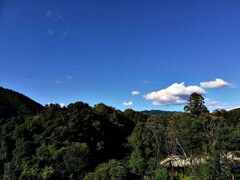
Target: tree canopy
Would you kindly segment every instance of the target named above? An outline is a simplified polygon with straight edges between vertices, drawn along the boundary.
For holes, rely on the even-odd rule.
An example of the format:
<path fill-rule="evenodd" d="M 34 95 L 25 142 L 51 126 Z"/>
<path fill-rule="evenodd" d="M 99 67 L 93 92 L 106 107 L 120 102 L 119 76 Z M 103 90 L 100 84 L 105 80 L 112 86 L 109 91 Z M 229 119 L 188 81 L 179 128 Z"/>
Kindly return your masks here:
<path fill-rule="evenodd" d="M 188 101 L 186 106 L 184 108 L 185 112 L 190 113 L 192 115 L 200 116 L 202 114 L 209 113 L 208 109 L 207 108 L 204 104 L 204 99 L 201 94 L 196 93 L 192 93 Z"/>
<path fill-rule="evenodd" d="M 0 89 L 0 159 L 0 179 L 96 179 L 107 179 L 111 180 L 132 179 L 182 179 L 186 178 L 193 179 L 222 179 L 239 178 L 239 167 L 240 161 L 233 158 L 235 153 L 240 152 L 240 109 L 229 111 L 216 111 L 209 113 L 200 94 L 195 93 L 191 95 L 184 109 L 185 113 L 143 115 L 143 113 L 128 109 L 123 112 L 101 103 L 92 107 L 82 102 L 73 103 L 64 108 L 57 104 L 50 104 L 44 107 L 23 95 L 4 89 Z M 187 166 L 176 167 L 171 159 L 174 157 L 190 162 Z"/>

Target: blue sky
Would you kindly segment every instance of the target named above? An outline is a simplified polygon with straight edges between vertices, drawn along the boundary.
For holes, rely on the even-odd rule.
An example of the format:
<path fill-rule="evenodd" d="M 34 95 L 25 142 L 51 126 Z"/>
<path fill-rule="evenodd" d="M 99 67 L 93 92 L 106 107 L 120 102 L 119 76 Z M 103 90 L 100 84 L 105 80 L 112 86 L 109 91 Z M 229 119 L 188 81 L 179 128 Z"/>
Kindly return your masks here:
<path fill-rule="evenodd" d="M 51 102 L 67 104 L 78 101 L 86 102 L 92 105 L 102 102 L 121 110 L 132 108 L 136 110 L 152 109 L 171 110 L 182 110 L 190 93 L 196 91 L 204 95 L 206 103 L 210 110 L 221 108 L 229 109 L 240 105 L 240 93 L 239 89 L 240 79 L 240 2 L 236 0 L 227 1 L 217 0 L 205 0 L 201 1 L 189 0 L 172 0 L 168 1 L 158 0 L 135 0 L 129 1 L 113 0 L 39 0 L 1 0 L 0 7 L 0 86 L 18 91 L 44 105 Z"/>

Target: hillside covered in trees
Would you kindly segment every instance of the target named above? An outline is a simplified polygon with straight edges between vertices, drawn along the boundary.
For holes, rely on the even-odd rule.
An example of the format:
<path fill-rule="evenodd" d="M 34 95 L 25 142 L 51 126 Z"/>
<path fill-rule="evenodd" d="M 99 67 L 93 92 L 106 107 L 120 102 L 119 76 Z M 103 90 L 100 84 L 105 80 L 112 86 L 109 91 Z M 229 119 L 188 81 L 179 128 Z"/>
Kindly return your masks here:
<path fill-rule="evenodd" d="M 173 111 L 169 111 L 155 110 L 146 110 L 142 111 L 139 111 L 145 115 L 157 115 L 170 116 L 182 113 L 182 112 Z"/>
<path fill-rule="evenodd" d="M 44 107 L 25 96 L 16 92 L 2 88 L 0 88 L 0 179 L 72 179 L 97 180 L 152 179 L 156 180 L 175 179 L 195 179 L 212 180 L 216 179 L 223 180 L 240 178 L 239 173 L 240 129 L 240 110 L 236 109 L 231 111 L 219 110 L 210 113 L 204 105 L 204 98 L 199 94 L 193 93 L 184 109 L 185 113 L 170 113 L 159 115 L 148 115 L 128 109 L 123 112 L 101 103 L 92 107 L 82 102 L 73 103 L 64 108 L 57 104 L 51 104 Z M 189 162 L 182 165 L 174 165 L 172 157 Z"/>

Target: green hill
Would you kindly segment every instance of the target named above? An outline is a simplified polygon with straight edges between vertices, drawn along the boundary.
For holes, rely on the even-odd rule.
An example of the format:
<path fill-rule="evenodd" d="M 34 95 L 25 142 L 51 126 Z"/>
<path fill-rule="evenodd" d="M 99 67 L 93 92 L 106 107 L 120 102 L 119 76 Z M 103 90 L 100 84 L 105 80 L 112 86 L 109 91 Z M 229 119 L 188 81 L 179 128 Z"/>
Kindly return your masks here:
<path fill-rule="evenodd" d="M 32 100 L 24 95 L 14 91 L 0 87 L 0 118 L 7 118 L 21 114 L 31 115 L 36 113 L 42 109 L 42 105 Z"/>
<path fill-rule="evenodd" d="M 234 112 L 239 113 L 240 112 L 240 108 L 234 108 L 236 109 L 232 109 L 228 112 Z"/>
<path fill-rule="evenodd" d="M 143 113 L 145 115 L 158 115 L 169 116 L 173 115 L 177 113 L 183 113 L 181 112 L 173 111 L 169 111 L 155 110 L 145 110 L 140 112 Z"/>

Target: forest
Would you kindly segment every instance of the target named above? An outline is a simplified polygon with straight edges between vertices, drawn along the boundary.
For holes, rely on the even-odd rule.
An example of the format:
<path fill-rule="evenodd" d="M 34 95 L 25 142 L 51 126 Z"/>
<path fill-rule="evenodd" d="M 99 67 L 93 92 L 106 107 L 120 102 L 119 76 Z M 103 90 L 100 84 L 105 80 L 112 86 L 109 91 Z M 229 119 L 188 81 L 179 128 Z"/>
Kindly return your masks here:
<path fill-rule="evenodd" d="M 228 110 L 216 110 L 210 113 L 204 104 L 204 98 L 199 94 L 193 92 L 185 106 L 182 113 L 150 113 L 138 112 L 131 109 L 121 111 L 101 103 L 92 107 L 85 103 L 79 101 L 62 108 L 59 104 L 51 104 L 43 106 L 20 93 L 0 87 L 0 179 L 8 180 L 23 179 L 72 179 L 95 180 L 123 180 L 127 179 L 134 180 L 191 180 L 217 180 L 240 179 L 240 109 Z"/>

